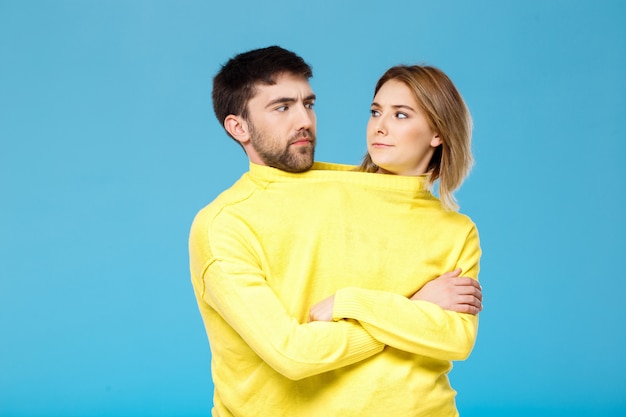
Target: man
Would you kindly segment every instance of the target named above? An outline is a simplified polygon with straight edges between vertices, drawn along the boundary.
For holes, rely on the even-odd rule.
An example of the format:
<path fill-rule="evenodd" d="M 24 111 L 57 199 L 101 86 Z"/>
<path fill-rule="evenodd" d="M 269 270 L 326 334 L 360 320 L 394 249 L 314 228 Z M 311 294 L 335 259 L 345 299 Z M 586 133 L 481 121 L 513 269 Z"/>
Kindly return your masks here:
<path fill-rule="evenodd" d="M 243 147 L 250 161 L 250 171 L 197 215 L 190 233 L 190 259 L 192 282 L 211 345 L 214 392 L 213 416 L 308 416 L 455 415 L 454 392 L 446 380 L 451 360 L 465 359 L 473 348 L 481 297 L 478 284 L 472 278 L 454 278 L 458 271 L 434 280 L 441 272 L 459 267 L 476 279 L 480 251 L 473 223 L 454 218 L 470 243 L 450 247 L 426 233 L 429 244 L 423 256 L 445 252 L 443 262 L 416 263 L 411 241 L 419 238 L 403 232 L 414 215 L 387 196 L 387 188 L 403 196 L 414 179 L 349 172 L 346 167 L 314 163 L 315 133 L 314 94 L 308 81 L 313 72 L 299 56 L 276 46 L 243 53 L 230 60 L 214 78 L 213 107 L 228 134 Z M 335 292 L 333 321 L 309 321 L 311 307 Z M 365 206 L 374 201 L 381 218 Z M 385 187 L 384 198 L 372 189 Z"/>

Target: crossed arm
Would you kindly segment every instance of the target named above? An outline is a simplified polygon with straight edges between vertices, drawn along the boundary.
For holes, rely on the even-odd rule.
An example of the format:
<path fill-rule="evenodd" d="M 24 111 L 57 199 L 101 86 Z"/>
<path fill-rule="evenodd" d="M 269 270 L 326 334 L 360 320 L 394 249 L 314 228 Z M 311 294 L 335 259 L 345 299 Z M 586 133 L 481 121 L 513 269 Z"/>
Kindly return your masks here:
<path fill-rule="evenodd" d="M 481 253 L 477 229 L 473 227 L 469 230 L 454 263 L 465 272 L 466 278 L 456 277 L 460 273 L 458 269 L 430 282 L 421 289 L 409 297 L 382 291 L 357 288 L 342 288 L 328 299 L 313 307 L 310 318 L 314 320 L 318 319 L 340 321 L 344 319 L 356 320 L 377 340 L 389 346 L 407 352 L 443 360 L 462 360 L 467 358 L 471 352 L 476 338 L 478 323 L 477 316 L 466 312 L 481 308 L 482 292 L 477 281 Z"/>
<path fill-rule="evenodd" d="M 204 271 L 202 279 L 194 279 L 194 286 L 200 298 L 224 319 L 266 363 L 288 378 L 296 380 L 359 362 L 381 351 L 386 343 L 374 328 L 368 328 L 367 323 L 349 319 L 334 321 L 329 320 L 306 323 L 300 323 L 288 314 L 263 277 L 248 271 L 233 273 L 232 266 L 221 262 L 214 262 Z M 474 288 L 475 299 L 480 298 L 480 291 L 473 285 L 451 285 L 451 274 L 445 274 L 441 278 L 434 280 L 411 297 L 419 297 L 432 302 L 452 302 L 451 308 L 464 309 L 467 305 L 462 300 L 467 289 Z M 390 294 L 374 294 L 373 298 L 384 303 L 390 301 L 396 303 L 400 300 L 385 300 Z M 395 316 L 394 321 L 403 322 L 409 317 Z M 406 310 L 405 315 L 416 315 L 414 311 Z M 422 301 L 409 301 L 413 303 L 431 303 Z M 418 333 L 423 332 L 419 328 L 412 331 Z M 384 322 L 389 318 L 379 317 Z M 452 278 L 460 281 L 464 278 Z"/>
<path fill-rule="evenodd" d="M 311 322 L 347 319 L 357 320 L 376 340 L 403 351 L 444 360 L 465 360 L 469 355 L 473 347 L 477 330 L 477 316 L 473 313 L 462 313 L 468 311 L 477 312 L 482 309 L 482 290 L 477 281 L 467 277 L 457 277 L 460 271 L 457 269 L 431 281 L 410 297 L 406 298 L 400 295 L 381 291 L 352 288 L 343 289 L 312 307 L 309 318 Z M 334 306 L 337 299 L 339 306 Z"/>
<path fill-rule="evenodd" d="M 430 281 L 408 298 L 414 301 L 424 301 L 432 303 L 444 310 L 475 315 L 482 311 L 482 288 L 478 281 L 468 277 L 460 277 L 461 269 L 457 268 L 456 270 L 445 273 L 434 280 Z M 333 295 L 317 303 L 310 309 L 309 318 L 309 322 L 318 321 L 333 321 L 334 293 Z"/>

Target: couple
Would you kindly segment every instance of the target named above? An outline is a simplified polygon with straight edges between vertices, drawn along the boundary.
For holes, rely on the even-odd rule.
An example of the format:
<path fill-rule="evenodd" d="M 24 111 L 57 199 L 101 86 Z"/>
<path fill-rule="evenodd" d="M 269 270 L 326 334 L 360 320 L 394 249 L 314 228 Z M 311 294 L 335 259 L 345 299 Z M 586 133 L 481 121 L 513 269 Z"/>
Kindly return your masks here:
<path fill-rule="evenodd" d="M 214 393 L 213 416 L 456 416 L 455 393 L 447 378 L 453 361 L 466 359 L 474 346 L 482 297 L 477 279 L 481 252 L 476 227 L 469 218 L 456 212 L 453 193 L 467 175 L 472 161 L 470 149 L 471 121 L 465 104 L 448 77 L 433 67 L 401 66 L 390 68 L 376 84 L 367 131 L 367 155 L 361 167 L 313 162 L 316 125 L 310 66 L 294 53 L 275 46 L 239 54 L 226 63 L 213 80 L 213 110 L 229 135 L 245 149 L 251 168 L 235 184 L 198 213 L 191 227 L 189 245 L 192 283 L 211 346 Z M 434 180 L 439 180 L 440 201 L 430 193 Z"/>

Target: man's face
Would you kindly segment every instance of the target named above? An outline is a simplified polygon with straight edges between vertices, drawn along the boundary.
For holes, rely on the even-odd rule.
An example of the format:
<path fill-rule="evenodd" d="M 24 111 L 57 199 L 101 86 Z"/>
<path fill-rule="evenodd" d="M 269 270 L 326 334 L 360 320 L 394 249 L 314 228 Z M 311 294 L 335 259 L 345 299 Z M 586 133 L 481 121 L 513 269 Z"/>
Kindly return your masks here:
<path fill-rule="evenodd" d="M 251 144 L 257 160 L 262 161 L 265 165 L 289 172 L 304 172 L 311 168 L 314 160 L 314 152 L 316 140 L 316 119 L 313 107 L 315 100 L 315 96 L 308 81 L 305 77 L 285 73 L 277 76 L 275 85 L 257 85 L 255 96 L 248 102 L 248 116 L 247 120 Z"/>

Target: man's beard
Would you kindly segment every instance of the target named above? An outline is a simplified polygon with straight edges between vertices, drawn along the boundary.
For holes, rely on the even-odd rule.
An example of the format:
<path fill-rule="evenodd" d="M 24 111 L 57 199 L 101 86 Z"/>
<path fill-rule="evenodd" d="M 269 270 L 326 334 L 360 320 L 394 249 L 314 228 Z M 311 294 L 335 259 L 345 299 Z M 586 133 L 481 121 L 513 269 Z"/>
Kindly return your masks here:
<path fill-rule="evenodd" d="M 252 146 L 259 156 L 267 166 L 279 169 L 286 172 L 297 173 L 308 171 L 312 167 L 314 160 L 314 154 L 316 139 L 314 133 L 308 130 L 299 133 L 290 138 L 285 147 L 282 148 L 281 141 L 270 138 L 260 132 L 249 122 L 249 126 Z M 303 137 L 308 137 L 311 141 L 310 146 L 292 146 L 290 145 Z"/>

